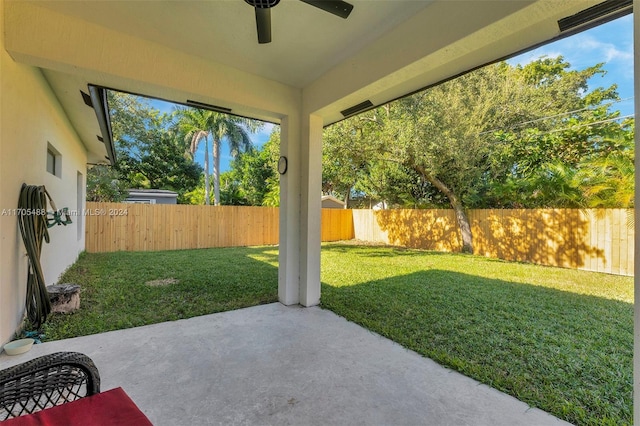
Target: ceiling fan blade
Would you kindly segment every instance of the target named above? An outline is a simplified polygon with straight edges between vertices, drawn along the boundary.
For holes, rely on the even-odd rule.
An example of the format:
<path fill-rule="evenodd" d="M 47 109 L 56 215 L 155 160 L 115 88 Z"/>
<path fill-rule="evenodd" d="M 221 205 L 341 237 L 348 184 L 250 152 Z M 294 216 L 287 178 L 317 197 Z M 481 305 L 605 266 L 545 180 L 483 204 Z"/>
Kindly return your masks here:
<path fill-rule="evenodd" d="M 258 42 L 261 44 L 271 43 L 271 19 L 270 8 L 260 8 L 256 7 L 255 9 L 256 25 L 258 38 Z"/>
<path fill-rule="evenodd" d="M 345 19 L 349 16 L 353 8 L 351 4 L 341 0 L 300 0 L 308 4 Z"/>

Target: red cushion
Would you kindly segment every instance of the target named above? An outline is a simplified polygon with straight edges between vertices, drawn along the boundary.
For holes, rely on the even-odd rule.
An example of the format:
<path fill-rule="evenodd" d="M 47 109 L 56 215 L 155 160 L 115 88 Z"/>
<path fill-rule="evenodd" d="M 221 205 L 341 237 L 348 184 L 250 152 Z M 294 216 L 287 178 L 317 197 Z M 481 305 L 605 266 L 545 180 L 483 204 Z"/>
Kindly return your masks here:
<path fill-rule="evenodd" d="M 60 425 L 71 426 L 104 426 L 109 425 L 118 426 L 133 425 L 138 426 L 153 425 L 139 409 L 122 388 L 118 387 L 104 392 L 30 414 L 17 417 L 3 422 L 3 426 L 56 426 Z"/>

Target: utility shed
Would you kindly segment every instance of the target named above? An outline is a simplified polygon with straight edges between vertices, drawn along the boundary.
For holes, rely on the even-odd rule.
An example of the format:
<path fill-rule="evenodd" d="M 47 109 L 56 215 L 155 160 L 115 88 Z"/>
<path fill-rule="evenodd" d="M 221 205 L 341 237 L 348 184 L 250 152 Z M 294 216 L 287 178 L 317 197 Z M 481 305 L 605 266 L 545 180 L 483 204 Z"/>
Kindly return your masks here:
<path fill-rule="evenodd" d="M 346 204 L 342 201 L 332 196 L 322 196 L 321 201 L 321 207 L 324 208 L 329 208 L 344 209 Z"/>
<path fill-rule="evenodd" d="M 151 189 L 128 189 L 129 195 L 125 200 L 125 202 L 130 203 L 155 204 L 177 204 L 177 193 L 169 190 Z"/>

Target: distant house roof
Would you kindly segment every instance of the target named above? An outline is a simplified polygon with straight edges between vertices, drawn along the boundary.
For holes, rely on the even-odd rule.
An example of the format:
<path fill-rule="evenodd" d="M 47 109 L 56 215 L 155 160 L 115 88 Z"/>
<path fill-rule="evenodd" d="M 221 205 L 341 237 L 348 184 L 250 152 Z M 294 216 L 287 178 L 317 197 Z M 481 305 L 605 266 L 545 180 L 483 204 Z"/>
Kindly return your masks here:
<path fill-rule="evenodd" d="M 342 201 L 332 196 L 322 196 L 321 200 L 322 208 L 344 208 L 346 204 Z"/>
<path fill-rule="evenodd" d="M 168 190 L 154 189 L 128 189 L 129 196 L 133 197 L 138 196 L 150 196 L 152 195 L 156 197 L 162 197 L 173 198 L 177 197 L 178 193 L 173 191 Z"/>
<path fill-rule="evenodd" d="M 125 202 L 135 203 L 156 204 L 176 204 L 178 193 L 169 190 L 151 189 L 128 189 L 129 196 L 125 200 Z"/>

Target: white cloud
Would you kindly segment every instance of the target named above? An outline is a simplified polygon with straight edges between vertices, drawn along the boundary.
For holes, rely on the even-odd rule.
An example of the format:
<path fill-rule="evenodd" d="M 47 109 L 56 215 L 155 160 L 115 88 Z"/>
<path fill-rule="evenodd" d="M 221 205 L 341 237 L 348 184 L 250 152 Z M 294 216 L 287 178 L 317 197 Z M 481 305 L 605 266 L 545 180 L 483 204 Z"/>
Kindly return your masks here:
<path fill-rule="evenodd" d="M 525 65 L 541 57 L 552 57 L 563 56 L 573 67 L 580 68 L 593 65 L 600 62 L 604 62 L 613 66 L 624 66 L 633 69 L 633 50 L 632 46 L 625 47 L 621 48 L 611 43 L 600 41 L 589 35 L 584 35 L 569 39 L 563 40 L 550 45 L 541 47 L 525 53 L 509 60 L 509 63 Z"/>
<path fill-rule="evenodd" d="M 541 57 L 552 57 L 563 56 L 573 69 L 584 69 L 598 63 L 605 62 L 604 68 L 606 75 L 595 76 L 589 83 L 590 88 L 605 87 L 616 84 L 621 98 L 625 99 L 633 97 L 633 74 L 634 70 L 633 55 L 633 17 L 629 15 L 586 31 L 537 48 L 509 60 L 508 63 L 512 65 L 518 64 L 525 65 Z M 617 105 L 623 115 L 633 114 L 633 103 L 628 100 Z"/>
<path fill-rule="evenodd" d="M 609 62 L 618 61 L 631 65 L 633 64 L 633 56 L 632 45 L 630 44 L 626 46 L 618 46 L 610 42 L 604 42 L 597 39 L 591 35 L 584 34 L 581 36 L 576 36 L 569 47 L 574 51 L 574 54 L 581 54 L 602 61 L 609 63 Z"/>
<path fill-rule="evenodd" d="M 555 57 L 562 55 L 574 68 L 581 69 L 602 62 L 606 62 L 605 69 L 618 68 L 632 73 L 633 67 L 633 25 L 632 16 L 627 16 L 622 18 L 538 48 L 509 60 L 511 64 L 526 64 L 542 56 Z"/>
<path fill-rule="evenodd" d="M 633 88 L 633 17 L 629 15 L 583 32 L 557 41 L 525 53 L 508 61 L 511 65 L 518 64 L 525 65 L 543 56 L 552 57 L 563 56 L 573 69 L 584 69 L 604 61 L 604 69 L 608 75 L 596 78 L 590 83 L 596 86 L 607 87 L 612 84 L 618 84 L 618 90 L 622 97 L 632 96 Z"/>

